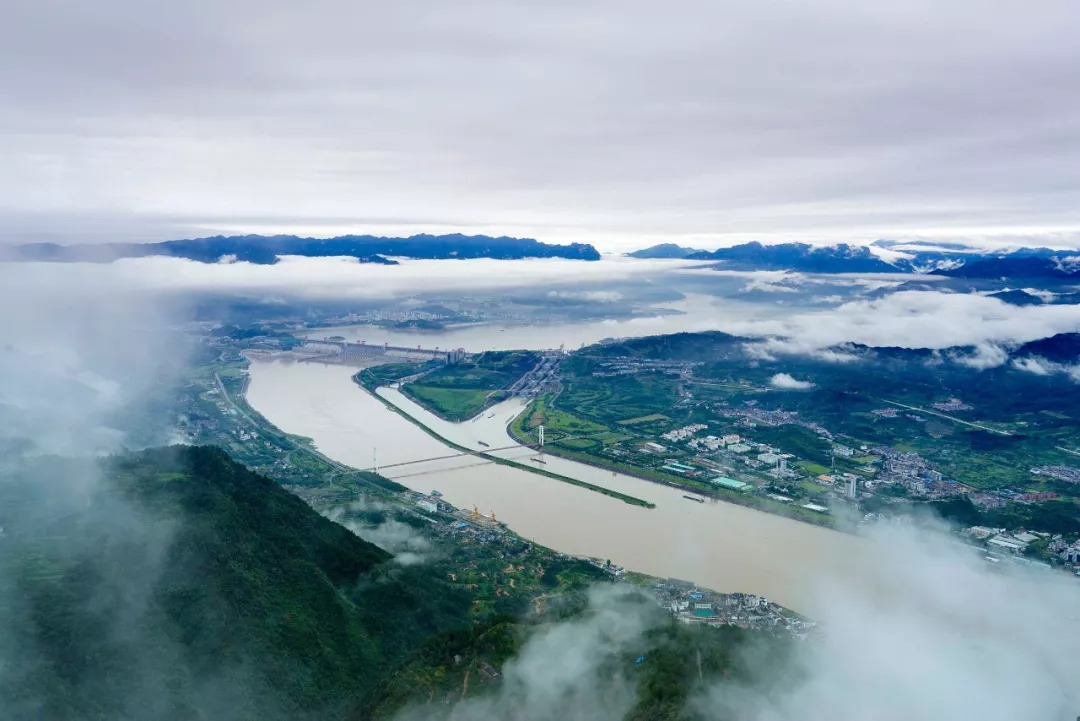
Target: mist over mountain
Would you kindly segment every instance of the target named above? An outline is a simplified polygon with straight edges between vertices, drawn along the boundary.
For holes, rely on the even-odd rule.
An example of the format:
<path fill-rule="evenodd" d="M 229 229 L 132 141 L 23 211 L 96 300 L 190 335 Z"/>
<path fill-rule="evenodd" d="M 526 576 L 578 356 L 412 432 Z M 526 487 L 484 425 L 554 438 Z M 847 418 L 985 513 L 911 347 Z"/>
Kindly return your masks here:
<path fill-rule="evenodd" d="M 460 234 L 440 235 L 421 234 L 408 237 L 382 237 L 367 235 L 354 235 L 323 239 L 283 235 L 275 236 L 223 236 L 152 243 L 122 243 L 67 245 L 40 243 L 14 246 L 5 252 L 11 259 L 27 261 L 72 262 L 109 262 L 117 259 L 159 256 L 183 258 L 200 262 L 241 261 L 257 264 L 274 264 L 283 256 L 324 257 L 351 257 L 365 263 L 396 264 L 389 256 L 423 259 L 462 259 L 485 258 L 499 259 L 554 258 L 597 260 L 600 256 L 591 245 L 576 243 L 561 245 L 544 243 L 533 239 Z"/>

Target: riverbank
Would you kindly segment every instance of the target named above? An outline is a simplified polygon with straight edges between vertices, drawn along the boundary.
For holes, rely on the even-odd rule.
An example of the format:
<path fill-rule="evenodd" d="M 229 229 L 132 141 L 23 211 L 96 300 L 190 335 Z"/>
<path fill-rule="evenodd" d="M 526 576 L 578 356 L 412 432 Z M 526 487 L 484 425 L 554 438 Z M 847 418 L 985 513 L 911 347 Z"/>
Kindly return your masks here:
<path fill-rule="evenodd" d="M 636 497 L 573 478 L 534 467 L 465 447 L 444 437 L 418 419 L 412 416 L 379 394 L 360 378 L 361 372 L 351 376 L 354 383 L 389 409 L 410 422 L 430 436 L 447 446 L 462 453 L 474 456 L 496 464 L 514 468 L 579 487 L 617 499 L 629 504 L 649 508 L 655 508 L 655 504 Z"/>

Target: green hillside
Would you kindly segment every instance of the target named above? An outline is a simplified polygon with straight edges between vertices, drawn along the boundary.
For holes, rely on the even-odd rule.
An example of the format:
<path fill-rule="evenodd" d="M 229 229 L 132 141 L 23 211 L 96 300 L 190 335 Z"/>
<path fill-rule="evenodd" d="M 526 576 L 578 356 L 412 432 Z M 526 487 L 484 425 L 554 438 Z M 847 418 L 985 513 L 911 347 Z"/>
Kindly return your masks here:
<path fill-rule="evenodd" d="M 468 599 L 422 572 L 408 574 L 387 562 L 390 555 L 324 518 L 270 480 L 244 469 L 218 449 L 177 447 L 114 458 L 104 463 L 101 481 L 83 464 L 53 459 L 22 468 L 0 484 L 5 532 L 0 541 L 0 616 L 13 631 L 4 643 L 4 659 L 18 659 L 0 666 L 0 697 L 5 719 L 256 719 L 341 718 L 353 716 L 357 701 L 432 632 L 464 623 Z M 68 489 L 62 494 L 52 493 L 60 482 Z"/>

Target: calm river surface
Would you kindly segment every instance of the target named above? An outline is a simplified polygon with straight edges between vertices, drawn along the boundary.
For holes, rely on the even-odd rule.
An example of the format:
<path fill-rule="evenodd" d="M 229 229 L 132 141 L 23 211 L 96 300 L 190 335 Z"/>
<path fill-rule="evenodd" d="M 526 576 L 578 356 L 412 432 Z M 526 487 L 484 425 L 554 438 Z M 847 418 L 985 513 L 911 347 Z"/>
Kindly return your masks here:
<path fill-rule="evenodd" d="M 335 365 L 255 360 L 246 399 L 270 421 L 285 431 L 312 438 L 319 450 L 338 461 L 360 468 L 370 468 L 376 448 L 381 473 L 412 489 L 427 492 L 438 488 L 454 506 L 491 511 L 520 535 L 565 553 L 609 559 L 629 569 L 663 577 L 683 578 L 717 590 L 756 593 L 812 614 L 809 577 L 824 574 L 854 575 L 869 556 L 865 541 L 847 535 L 728 503 L 698 503 L 687 500 L 677 490 L 547 455 L 545 469 L 625 492 L 656 504 L 655 509 L 646 509 L 526 471 L 500 466 L 469 456 L 397 466 L 392 465 L 447 455 L 455 452 L 387 408 L 350 380 L 355 369 Z M 436 418 L 393 389 L 381 389 L 380 394 L 448 439 L 479 450 L 481 439 L 496 449 L 514 444 L 505 431 L 506 423 L 522 409 L 521 399 L 507 401 L 462 424 L 452 424 Z M 516 342 L 532 336 L 533 330 L 502 332 L 488 328 L 488 334 L 511 335 L 515 343 L 504 344 L 478 337 L 488 347 L 556 347 L 558 342 L 522 344 Z M 534 451 L 520 447 L 499 453 L 527 464 Z M 606 332 L 610 324 L 592 324 L 593 339 L 630 333 Z M 435 338 L 424 345 L 451 345 Z M 575 337 L 585 338 L 579 327 Z"/>

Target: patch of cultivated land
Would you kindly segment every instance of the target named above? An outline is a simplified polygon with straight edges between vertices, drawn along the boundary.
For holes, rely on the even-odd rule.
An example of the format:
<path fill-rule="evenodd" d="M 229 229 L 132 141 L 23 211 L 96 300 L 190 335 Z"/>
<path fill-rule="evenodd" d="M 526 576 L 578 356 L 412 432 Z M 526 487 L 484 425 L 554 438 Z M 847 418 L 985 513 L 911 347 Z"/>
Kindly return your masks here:
<path fill-rule="evenodd" d="M 503 390 L 508 389 L 539 362 L 539 355 L 530 351 L 488 351 L 462 362 L 440 366 L 427 372 L 413 382 L 403 384 L 402 391 L 433 412 L 449 421 L 463 421 L 474 416 L 488 406 L 504 398 Z"/>
<path fill-rule="evenodd" d="M 623 425 L 633 425 L 658 421 L 667 421 L 671 419 L 669 417 L 660 413 L 655 413 L 639 417 L 626 419 L 618 421 L 618 424 Z"/>
<path fill-rule="evenodd" d="M 474 416 L 486 407 L 490 395 L 496 391 L 485 389 L 446 388 L 413 383 L 404 385 L 403 390 L 406 394 L 426 407 L 437 412 L 440 416 L 453 421 L 466 420 Z"/>

